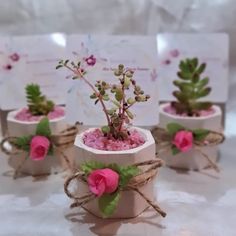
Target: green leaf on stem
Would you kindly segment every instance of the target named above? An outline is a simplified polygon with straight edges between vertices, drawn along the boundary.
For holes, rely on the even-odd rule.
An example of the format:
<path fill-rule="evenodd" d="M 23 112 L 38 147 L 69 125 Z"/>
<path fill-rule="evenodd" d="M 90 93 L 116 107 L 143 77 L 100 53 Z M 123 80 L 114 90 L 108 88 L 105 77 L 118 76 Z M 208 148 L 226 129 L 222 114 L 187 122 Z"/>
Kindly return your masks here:
<path fill-rule="evenodd" d="M 110 131 L 110 127 L 108 126 L 102 126 L 101 129 L 101 131 L 105 134 L 109 133 Z"/>
<path fill-rule="evenodd" d="M 115 97 L 117 101 L 121 101 L 123 98 L 123 93 L 122 89 L 117 89 L 115 95 Z"/>
<path fill-rule="evenodd" d="M 126 113 L 129 118 L 132 119 L 134 118 L 134 115 L 132 114 L 133 113 L 128 110 L 125 110 Z"/>
<path fill-rule="evenodd" d="M 103 100 L 105 101 L 109 101 L 109 95 L 108 94 L 104 94 L 102 97 Z"/>

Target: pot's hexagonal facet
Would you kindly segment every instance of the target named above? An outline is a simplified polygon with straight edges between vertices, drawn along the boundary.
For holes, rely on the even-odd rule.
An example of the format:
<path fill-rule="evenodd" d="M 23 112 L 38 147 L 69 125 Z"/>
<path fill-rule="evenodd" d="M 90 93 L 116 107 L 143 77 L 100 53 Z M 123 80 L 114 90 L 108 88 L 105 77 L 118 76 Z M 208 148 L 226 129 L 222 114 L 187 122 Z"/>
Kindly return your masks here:
<path fill-rule="evenodd" d="M 10 155 L 9 162 L 8 160 L 9 165 L 15 169 L 17 169 L 22 162 L 24 162 L 20 170 L 20 172 L 34 176 L 38 175 L 42 175 L 46 174 L 55 173 L 62 171 L 62 166 L 66 166 L 64 159 L 60 157 L 59 153 L 56 152 L 52 155 L 48 155 L 44 160 L 40 161 L 34 161 L 29 158 L 27 158 L 25 162 L 24 160 L 28 154 L 24 152 L 18 154 Z M 20 121 L 15 119 L 15 115 L 20 111 L 20 109 L 8 113 L 7 120 L 8 130 L 9 136 L 19 137 L 29 135 L 34 135 L 37 127 L 38 121 Z M 56 134 L 65 129 L 67 126 L 65 119 L 65 116 L 60 117 L 49 121 L 50 128 L 53 134 Z M 69 148 L 66 152 L 68 156 L 74 156 L 73 154 L 74 148 Z"/>
<path fill-rule="evenodd" d="M 202 117 L 184 117 L 170 114 L 164 111 L 165 107 L 170 105 L 169 103 L 160 105 L 160 121 L 159 126 L 162 128 L 166 128 L 167 124 L 173 122 L 178 123 L 189 129 L 195 129 L 199 128 L 212 130 L 215 131 L 221 131 L 222 127 L 222 112 L 219 106 L 213 106 L 214 113 L 210 115 Z M 200 170 L 209 166 L 209 162 L 196 150 L 193 149 L 185 153 L 180 153 L 174 156 L 171 151 L 161 152 L 159 157 L 165 161 L 166 165 L 170 166 L 170 167 L 187 169 Z M 201 151 L 207 155 L 214 162 L 216 162 L 218 158 L 218 146 L 213 146 L 211 147 L 200 147 Z M 158 144 L 157 147 L 158 149 Z"/>
<path fill-rule="evenodd" d="M 122 151 L 109 151 L 97 150 L 89 147 L 85 145 L 83 141 L 83 137 L 84 133 L 77 135 L 75 142 L 75 163 L 78 168 L 82 163 L 93 160 L 98 162 L 102 162 L 108 164 L 115 163 L 126 166 L 145 161 L 155 159 L 155 142 L 150 131 L 144 129 L 136 128 L 146 140 L 144 144 L 136 148 L 128 150 Z M 145 200 L 141 197 L 136 192 L 132 191 L 123 191 L 117 208 L 115 212 L 111 218 L 128 218 L 135 217 L 142 213 L 148 206 Z M 144 193 L 149 199 L 154 200 L 154 195 L 153 191 L 154 185 L 154 180 L 151 180 L 144 186 L 140 188 L 140 191 Z M 93 214 L 99 217 L 102 217 L 98 207 L 98 203 L 96 199 L 95 200 L 85 205 L 83 207 Z M 82 183 L 78 183 L 78 195 L 82 196 L 89 191 L 88 186 Z"/>

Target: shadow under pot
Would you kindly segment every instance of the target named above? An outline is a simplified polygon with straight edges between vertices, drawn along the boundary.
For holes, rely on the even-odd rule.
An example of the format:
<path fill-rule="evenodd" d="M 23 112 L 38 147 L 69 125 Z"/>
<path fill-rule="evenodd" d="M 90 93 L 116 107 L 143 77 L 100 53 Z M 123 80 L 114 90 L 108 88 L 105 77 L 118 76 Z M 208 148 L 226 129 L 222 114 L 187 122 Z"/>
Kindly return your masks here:
<path fill-rule="evenodd" d="M 42 160 L 34 160 L 30 158 L 28 152 L 20 152 L 16 154 L 10 154 L 9 161 L 8 160 L 9 165 L 15 169 L 15 170 L 19 169 L 19 172 L 25 174 L 35 176 L 44 175 L 53 173 L 57 173 L 61 171 L 65 168 L 65 162 L 59 153 L 54 149 L 53 154 L 49 155 L 49 154 Z M 23 109 L 19 109 L 8 113 L 7 119 L 8 133 L 9 137 L 19 137 L 31 135 L 35 135 L 36 129 L 39 122 L 44 116 L 35 117 L 35 120 L 30 119 L 30 120 L 24 119 L 26 120 L 18 120 L 17 116 Z M 53 118 L 48 117 L 49 119 L 49 123 L 50 129 L 52 134 L 57 134 L 63 130 L 67 127 L 65 119 L 64 111 L 64 107 L 57 107 L 61 112 L 60 116 Z"/>
<path fill-rule="evenodd" d="M 177 123 L 181 125 L 186 128 L 193 130 L 194 129 L 205 129 L 218 132 L 222 132 L 222 112 L 220 107 L 215 105 L 212 106 L 211 110 L 204 112 L 202 116 L 195 117 L 183 116 L 172 113 L 174 112 L 169 112 L 170 108 L 170 103 L 164 103 L 166 104 L 161 104 L 159 110 L 160 114 L 159 127 L 165 129 L 169 123 Z M 173 155 L 171 150 L 167 150 L 159 153 L 159 157 L 164 160 L 167 166 L 175 168 L 185 169 L 200 170 L 209 167 L 209 161 L 200 155 L 199 151 L 193 149 L 186 152 L 181 152 L 175 155 Z M 206 147 L 199 147 L 203 153 L 207 155 L 213 162 L 217 162 L 218 158 L 218 147 L 216 146 Z M 161 148 L 157 144 L 157 149 Z"/>
<path fill-rule="evenodd" d="M 86 132 L 94 131 L 95 128 L 88 129 L 87 131 L 79 134 L 76 138 L 75 143 L 75 164 L 78 169 L 82 164 L 87 162 L 94 161 L 106 164 L 116 164 L 120 166 L 124 166 L 133 165 L 133 164 L 155 159 L 155 142 L 150 131 L 143 129 L 134 127 L 132 128 L 139 132 L 145 141 L 142 145 L 132 149 L 120 151 L 112 151 L 100 150 L 92 148 L 84 144 L 83 138 Z M 136 192 L 131 190 L 121 191 L 120 198 L 116 209 L 112 215 L 108 218 L 131 218 L 140 215 L 143 211 L 149 207 L 146 201 Z M 98 204 L 98 200 L 96 197 L 95 199 L 86 204 L 83 205 L 83 208 L 94 215 L 98 217 L 103 217 L 100 211 Z M 154 178 L 145 184 L 138 189 L 143 193 L 152 201 L 154 200 Z M 90 191 L 87 183 L 84 183 L 78 180 L 77 184 L 78 188 L 75 195 L 80 196 L 84 195 Z M 143 166 L 142 172 L 148 167 Z"/>

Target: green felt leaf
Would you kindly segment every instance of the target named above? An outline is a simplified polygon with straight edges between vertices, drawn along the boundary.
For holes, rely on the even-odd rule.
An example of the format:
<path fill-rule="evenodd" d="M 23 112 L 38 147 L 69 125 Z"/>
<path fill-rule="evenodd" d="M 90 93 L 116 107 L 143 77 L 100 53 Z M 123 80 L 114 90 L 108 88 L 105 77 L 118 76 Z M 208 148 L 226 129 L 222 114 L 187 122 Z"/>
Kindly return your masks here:
<path fill-rule="evenodd" d="M 121 192 L 117 191 L 111 194 L 105 194 L 101 196 L 98 200 L 98 202 L 99 208 L 102 213 L 103 217 L 106 218 L 112 215 L 116 209 L 120 198 L 120 193 Z"/>
<path fill-rule="evenodd" d="M 175 155 L 181 152 L 176 146 L 172 146 L 171 151 L 172 149 L 172 154 Z"/>
<path fill-rule="evenodd" d="M 120 187 L 125 187 L 127 185 L 131 178 L 132 178 L 138 174 L 139 174 L 140 170 L 139 171 L 138 167 L 134 166 L 127 166 L 125 167 L 120 167 L 120 178 L 119 183 Z"/>
<path fill-rule="evenodd" d="M 32 136 L 24 136 L 20 137 L 16 137 L 18 138 L 14 141 L 14 145 L 15 145 L 20 149 L 24 150 L 25 151 L 29 151 L 30 149 L 30 142 L 32 138 Z"/>
<path fill-rule="evenodd" d="M 53 155 L 54 153 L 53 147 L 51 146 L 48 151 L 47 155 Z"/>
<path fill-rule="evenodd" d="M 86 162 L 81 165 L 81 170 L 87 175 L 94 170 L 98 169 L 102 169 L 106 167 L 105 164 L 99 162 L 93 161 L 89 161 L 91 162 Z"/>
<path fill-rule="evenodd" d="M 181 125 L 177 123 L 168 123 L 167 126 L 167 130 L 170 135 L 173 135 L 177 132 L 181 130 L 182 130 L 186 129 Z"/>
<path fill-rule="evenodd" d="M 108 164 L 106 167 L 111 169 L 118 173 L 119 175 L 121 173 L 121 169 L 119 165 L 115 163 L 111 163 L 113 164 Z"/>
<path fill-rule="evenodd" d="M 38 125 L 37 126 L 36 131 L 36 135 L 40 135 L 42 136 L 49 137 L 51 136 L 51 132 L 49 124 L 49 120 L 46 116 L 45 118 L 41 119 Z"/>
<path fill-rule="evenodd" d="M 203 129 L 195 129 L 194 131 L 193 129 L 194 138 L 195 140 L 200 141 L 204 139 L 209 133 L 209 130 Z"/>

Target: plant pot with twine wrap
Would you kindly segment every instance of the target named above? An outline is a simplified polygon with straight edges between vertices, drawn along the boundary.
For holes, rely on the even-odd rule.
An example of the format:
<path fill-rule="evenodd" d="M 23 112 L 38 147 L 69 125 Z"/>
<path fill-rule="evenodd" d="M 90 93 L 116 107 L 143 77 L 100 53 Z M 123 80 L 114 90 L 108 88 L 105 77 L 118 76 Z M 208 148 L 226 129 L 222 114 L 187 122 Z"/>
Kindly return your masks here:
<path fill-rule="evenodd" d="M 215 106 L 210 102 L 202 99 L 210 94 L 212 88 L 208 86 L 210 79 L 204 74 L 207 64 L 199 62 L 198 58 L 187 58 L 179 62 L 179 70 L 177 73 L 178 79 L 173 81 L 173 85 L 177 87 L 177 90 L 173 91 L 173 96 L 177 99 L 169 103 L 160 105 L 159 114 L 160 112 L 159 127 L 152 132 L 156 138 L 159 156 L 169 166 L 177 168 L 200 170 L 209 166 L 210 166 L 217 170 L 216 165 L 218 154 L 218 149 L 217 145 L 224 140 L 222 132 L 222 112 L 219 106 Z M 171 136 L 169 140 L 161 139 L 161 134 L 165 133 L 165 132 Z"/>
<path fill-rule="evenodd" d="M 222 133 L 222 114 L 221 110 L 219 106 L 213 106 L 212 108 L 214 112 L 208 116 L 200 117 L 184 117 L 167 113 L 164 108 L 170 105 L 169 103 L 160 105 L 160 119 L 159 128 L 153 129 L 153 134 L 156 140 L 157 144 L 158 154 L 161 159 L 165 161 L 166 165 L 176 168 L 199 170 L 203 169 L 207 167 L 212 167 L 217 170 L 219 168 L 214 168 L 218 155 L 218 144 L 224 141 L 224 137 Z M 170 148 L 173 144 L 174 140 L 166 140 L 165 130 L 167 129 L 168 125 L 172 123 L 178 124 L 186 129 L 195 130 L 199 130 L 196 132 L 202 132 L 211 131 L 211 138 L 210 143 L 206 139 L 205 145 L 195 145 L 195 148 L 192 148 L 187 151 L 177 152 L 177 153 Z M 213 137 L 213 133 L 216 135 Z M 214 141 L 216 138 L 216 142 Z"/>
<path fill-rule="evenodd" d="M 138 128 L 134 128 L 145 138 L 145 143 L 138 147 L 132 149 L 121 151 L 107 151 L 94 149 L 85 145 L 83 139 L 84 133 L 77 135 L 75 142 L 76 151 L 75 160 L 77 170 L 65 183 L 65 191 L 68 196 L 74 200 L 74 202 L 71 207 L 81 206 L 86 210 L 96 216 L 110 218 L 129 218 L 138 216 L 146 209 L 150 206 L 152 207 L 160 214 L 164 217 L 167 214 L 159 208 L 154 202 L 154 186 L 155 178 L 158 172 L 158 168 L 162 166 L 162 161 L 155 156 L 155 142 L 150 132 L 150 131 Z M 105 173 L 107 170 L 110 177 L 114 174 L 117 178 L 116 185 L 111 193 L 107 185 L 108 191 L 100 196 L 96 195 L 91 189 L 91 178 L 98 172 Z M 76 183 L 77 189 L 73 194 L 70 190 L 69 186 L 73 180 L 77 180 Z M 108 178 L 107 183 L 113 181 Z"/>
<path fill-rule="evenodd" d="M 74 155 L 74 149 L 73 145 L 75 137 L 77 133 L 77 126 L 73 126 L 67 127 L 64 116 L 62 117 L 50 120 L 46 117 L 42 117 L 42 119 L 38 121 L 24 122 L 18 120 L 14 118 L 17 111 L 13 111 L 8 114 L 7 120 L 9 132 L 9 136 L 3 139 L 1 143 L 1 148 L 3 152 L 9 156 L 9 165 L 15 169 L 14 178 L 22 174 L 37 176 L 60 172 L 68 168 L 72 168 Z"/>

